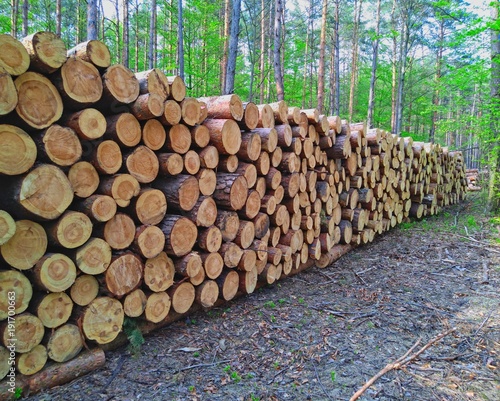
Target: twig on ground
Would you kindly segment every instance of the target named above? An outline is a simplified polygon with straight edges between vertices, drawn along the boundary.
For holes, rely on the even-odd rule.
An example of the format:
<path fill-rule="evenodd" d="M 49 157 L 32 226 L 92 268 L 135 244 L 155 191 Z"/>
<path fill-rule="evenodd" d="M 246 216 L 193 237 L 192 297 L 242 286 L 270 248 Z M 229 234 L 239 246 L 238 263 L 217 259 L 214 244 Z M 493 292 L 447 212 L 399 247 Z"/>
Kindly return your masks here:
<path fill-rule="evenodd" d="M 120 371 L 123 366 L 124 362 L 125 362 L 126 356 L 125 354 L 122 354 L 119 359 L 117 365 L 113 371 L 112 374 L 104 386 L 102 390 L 106 390 L 112 382 L 116 377 Z"/>
<path fill-rule="evenodd" d="M 278 371 L 268 383 L 268 385 L 270 385 L 275 381 L 276 377 L 290 368 L 290 365 Z"/>
<path fill-rule="evenodd" d="M 219 364 L 230 362 L 232 360 L 222 360 L 217 362 L 211 363 L 207 363 L 192 365 L 179 369 L 175 372 L 173 373 L 175 374 L 184 371 L 201 367 L 208 367 L 215 366 Z"/>
<path fill-rule="evenodd" d="M 317 370 L 316 365 L 314 365 L 315 374 L 319 384 L 322 390 L 329 400 L 333 400 L 328 393 L 324 387 L 319 377 Z"/>
<path fill-rule="evenodd" d="M 377 268 L 379 267 L 376 266 L 369 268 L 356 273 L 356 274 L 360 275 L 372 270 Z"/>
<path fill-rule="evenodd" d="M 484 319 L 478 328 L 473 335 L 473 337 L 475 337 L 483 327 L 490 318 L 493 313 L 493 310 L 491 310 L 487 317 Z"/>
<path fill-rule="evenodd" d="M 418 345 L 420 343 L 420 339 L 401 357 L 394 362 L 388 364 L 381 370 L 375 375 L 366 382 L 348 401 L 354 401 L 358 399 L 373 383 L 385 374 L 392 370 L 400 368 L 416 359 L 416 358 L 435 343 L 451 333 L 456 330 L 456 328 L 452 328 L 438 335 L 432 339 L 426 344 L 422 347 L 416 352 L 412 354 L 411 353 Z"/>

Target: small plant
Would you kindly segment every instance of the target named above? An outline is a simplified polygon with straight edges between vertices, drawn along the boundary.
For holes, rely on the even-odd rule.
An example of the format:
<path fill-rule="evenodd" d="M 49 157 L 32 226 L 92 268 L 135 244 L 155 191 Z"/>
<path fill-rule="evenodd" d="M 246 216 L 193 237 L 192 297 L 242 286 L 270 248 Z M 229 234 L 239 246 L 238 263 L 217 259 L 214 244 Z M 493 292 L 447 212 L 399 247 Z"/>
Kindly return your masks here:
<path fill-rule="evenodd" d="M 259 401 L 259 397 L 256 396 L 252 394 L 251 393 L 250 398 L 251 396 L 250 401 Z"/>
<path fill-rule="evenodd" d="M 17 387 L 15 390 L 15 391 L 13 395 L 13 399 L 17 400 L 22 398 L 22 390 L 23 392 L 22 388 Z"/>
<path fill-rule="evenodd" d="M 131 354 L 135 356 L 139 354 L 141 346 L 143 345 L 145 341 L 141 331 L 139 329 L 135 320 L 125 317 L 123 325 L 123 329 L 126 336 L 129 341 L 128 349 Z"/>
<path fill-rule="evenodd" d="M 275 361 L 273 364 L 274 369 L 278 370 L 280 366 L 279 362 Z"/>
<path fill-rule="evenodd" d="M 372 329 L 376 326 L 375 325 L 373 322 L 369 321 L 367 323 L 367 327 L 371 329 Z"/>
<path fill-rule="evenodd" d="M 268 301 L 264 303 L 264 307 L 268 308 L 269 309 L 275 308 L 276 306 L 276 304 L 272 301 Z"/>
<path fill-rule="evenodd" d="M 191 385 L 188 387 L 189 392 L 194 393 L 195 391 L 195 386 Z"/>
<path fill-rule="evenodd" d="M 335 371 L 331 371 L 330 373 L 330 377 L 332 382 L 335 382 L 336 378 L 336 373 Z"/>
<path fill-rule="evenodd" d="M 287 301 L 287 300 L 282 298 L 278 300 L 278 303 L 281 305 L 285 304 Z"/>
<path fill-rule="evenodd" d="M 233 371 L 232 371 L 230 375 L 231 379 L 236 383 L 239 383 L 237 382 L 241 381 L 241 376 L 237 373 L 239 372 Z"/>
<path fill-rule="evenodd" d="M 229 365 L 227 365 L 223 368 L 224 372 L 229 373 L 231 370 L 231 366 Z"/>
<path fill-rule="evenodd" d="M 298 299 L 299 304 L 304 304 L 305 302 L 304 298 L 300 297 Z"/>
<path fill-rule="evenodd" d="M 197 351 L 193 353 L 193 357 L 195 357 L 196 358 L 200 356 L 200 353 Z"/>
<path fill-rule="evenodd" d="M 276 317 L 273 315 L 271 315 L 270 318 L 271 322 L 274 323 L 276 322 Z"/>

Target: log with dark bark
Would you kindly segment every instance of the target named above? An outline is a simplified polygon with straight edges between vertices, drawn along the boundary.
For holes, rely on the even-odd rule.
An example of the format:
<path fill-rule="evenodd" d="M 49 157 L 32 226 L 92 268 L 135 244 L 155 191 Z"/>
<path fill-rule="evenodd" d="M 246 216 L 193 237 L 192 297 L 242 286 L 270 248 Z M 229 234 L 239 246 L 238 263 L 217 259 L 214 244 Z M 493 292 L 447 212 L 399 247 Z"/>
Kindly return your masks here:
<path fill-rule="evenodd" d="M 21 40 L 29 55 L 30 59 L 30 69 L 46 74 L 52 73 L 61 67 L 66 60 L 67 56 L 67 49 L 62 39 L 52 32 L 45 31 L 43 32 L 37 32 L 26 37 Z"/>

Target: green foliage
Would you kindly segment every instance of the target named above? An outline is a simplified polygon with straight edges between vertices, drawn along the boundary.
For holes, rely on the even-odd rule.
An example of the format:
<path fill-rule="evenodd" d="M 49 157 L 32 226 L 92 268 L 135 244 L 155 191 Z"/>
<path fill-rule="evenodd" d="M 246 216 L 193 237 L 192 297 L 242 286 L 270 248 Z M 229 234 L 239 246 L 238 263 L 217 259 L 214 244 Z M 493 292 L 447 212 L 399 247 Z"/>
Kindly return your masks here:
<path fill-rule="evenodd" d="M 275 305 L 274 301 L 266 301 L 263 306 L 266 308 L 271 309 L 275 308 L 276 307 L 276 303 Z"/>
<path fill-rule="evenodd" d="M 331 371 L 330 374 L 331 381 L 334 382 L 336 381 L 336 373 L 335 371 Z"/>
<path fill-rule="evenodd" d="M 128 317 L 125 317 L 123 325 L 123 330 L 129 341 L 128 350 L 134 355 L 138 354 L 142 345 L 143 345 L 145 341 L 141 331 L 140 330 L 137 325 L 137 321 Z"/>

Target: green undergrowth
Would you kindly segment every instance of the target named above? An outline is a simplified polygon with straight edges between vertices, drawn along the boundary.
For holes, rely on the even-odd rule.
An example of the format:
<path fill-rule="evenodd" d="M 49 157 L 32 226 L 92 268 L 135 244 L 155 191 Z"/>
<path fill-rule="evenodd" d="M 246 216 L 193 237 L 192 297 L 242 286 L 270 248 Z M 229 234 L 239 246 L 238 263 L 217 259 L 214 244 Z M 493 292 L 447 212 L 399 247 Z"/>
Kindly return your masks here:
<path fill-rule="evenodd" d="M 438 214 L 420 219 L 413 219 L 398 226 L 402 230 L 409 230 L 416 229 L 429 232 L 448 233 L 469 237 L 474 237 L 479 235 L 485 239 L 500 244 L 500 216 L 491 215 L 488 211 L 487 202 L 487 195 L 486 191 L 468 193 L 465 200 L 457 204 L 442 208 Z"/>

